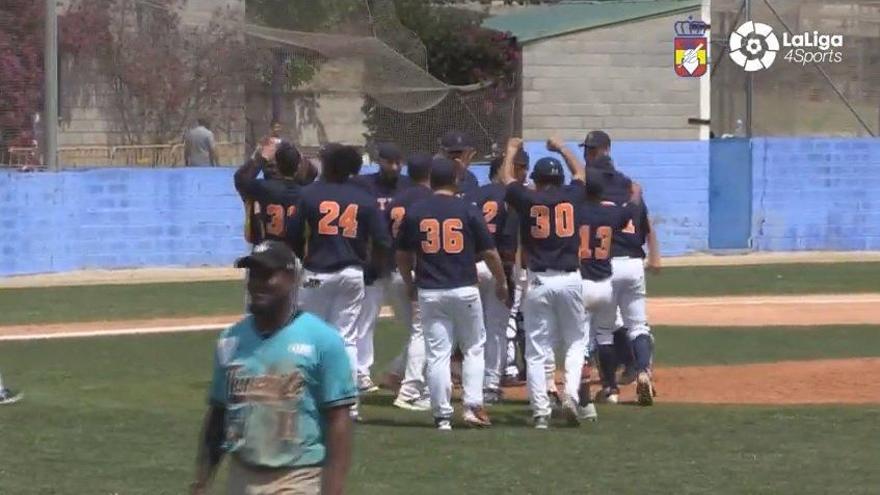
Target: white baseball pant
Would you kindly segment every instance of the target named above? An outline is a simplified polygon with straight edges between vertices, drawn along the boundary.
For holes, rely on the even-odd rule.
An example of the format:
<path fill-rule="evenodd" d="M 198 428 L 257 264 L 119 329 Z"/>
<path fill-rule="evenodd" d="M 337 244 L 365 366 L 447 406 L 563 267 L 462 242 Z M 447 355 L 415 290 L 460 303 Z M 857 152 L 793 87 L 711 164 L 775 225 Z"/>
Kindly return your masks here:
<path fill-rule="evenodd" d="M 546 416 L 551 413 L 545 370 L 548 354 L 553 353 L 553 344 L 558 335 L 565 353 L 565 394 L 574 401 L 578 402 L 578 392 L 587 340 L 584 322 L 585 318 L 581 278 L 578 272 L 547 271 L 540 273 L 529 272 L 528 277 L 528 289 L 523 300 L 523 312 L 526 329 L 526 355 L 529 397 L 534 416 Z"/>
<path fill-rule="evenodd" d="M 484 354 L 485 332 L 482 307 L 478 287 L 468 286 L 453 289 L 441 290 L 419 290 L 418 302 L 421 312 L 426 344 L 427 372 L 433 415 L 437 418 L 450 418 L 454 411 L 451 404 L 452 388 L 450 360 L 453 347 L 457 343 L 464 357 L 462 368 L 463 404 L 467 407 L 481 406 L 483 402 L 482 386 L 484 374 Z"/>
<path fill-rule="evenodd" d="M 425 375 L 426 355 L 426 349 L 421 314 L 418 303 L 410 300 L 407 288 L 402 278 L 398 272 L 394 272 L 386 288 L 386 293 L 391 301 L 395 316 L 400 323 L 410 330 L 404 351 L 404 365 L 403 376 L 398 394 L 402 399 L 415 399 L 424 395 L 427 387 Z"/>
<path fill-rule="evenodd" d="M 521 303 L 527 282 L 527 270 L 520 267 L 518 263 L 514 266 L 513 279 L 515 283 L 512 308 L 511 307 L 507 324 L 507 366 L 505 372 L 507 376 L 516 377 L 519 373 L 516 363 L 516 346 L 515 341 L 518 327 L 517 322 L 517 315 L 520 311 Z"/>
<path fill-rule="evenodd" d="M 365 295 L 355 324 L 357 333 L 357 371 L 359 376 L 370 376 L 370 369 L 374 362 L 374 332 L 381 307 L 385 299 L 386 279 L 375 280 L 372 285 L 365 286 Z"/>
<path fill-rule="evenodd" d="M 601 345 L 606 345 L 605 336 L 600 336 L 599 317 L 604 312 L 617 310 L 613 298 L 612 277 L 600 281 L 586 280 L 582 280 L 583 298 L 586 314 L 585 327 L 588 333 L 588 343 L 595 340 Z M 613 343 L 613 333 L 614 329 L 607 336 Z M 589 348 L 586 354 L 589 357 Z"/>
<path fill-rule="evenodd" d="M 353 378 L 357 384 L 357 330 L 356 323 L 365 294 L 362 268 L 357 267 L 348 267 L 339 271 L 330 273 L 316 273 L 304 269 L 299 296 L 300 306 L 303 310 L 313 313 L 337 328 L 343 338 L 345 349 L 351 364 Z"/>
<path fill-rule="evenodd" d="M 597 317 L 597 332 L 608 335 L 613 342 L 613 333 L 622 324 L 618 320 L 617 310 L 619 310 L 623 326 L 628 329 L 628 336 L 630 340 L 635 340 L 639 335 L 651 335 L 650 328 L 647 323 L 646 306 L 646 285 L 644 267 L 644 263 L 641 258 L 617 257 L 612 259 L 613 274 L 611 280 L 613 292 L 613 304 L 607 311 L 603 311 Z M 610 343 L 599 341 L 600 345 Z"/>
<path fill-rule="evenodd" d="M 484 323 L 486 334 L 486 339 L 484 352 L 485 356 L 485 370 L 484 389 L 500 389 L 501 378 L 506 362 L 507 324 L 509 316 L 509 310 L 503 302 L 499 300 L 495 292 L 496 282 L 485 262 L 481 261 L 477 264 L 478 286 L 484 314 Z"/>

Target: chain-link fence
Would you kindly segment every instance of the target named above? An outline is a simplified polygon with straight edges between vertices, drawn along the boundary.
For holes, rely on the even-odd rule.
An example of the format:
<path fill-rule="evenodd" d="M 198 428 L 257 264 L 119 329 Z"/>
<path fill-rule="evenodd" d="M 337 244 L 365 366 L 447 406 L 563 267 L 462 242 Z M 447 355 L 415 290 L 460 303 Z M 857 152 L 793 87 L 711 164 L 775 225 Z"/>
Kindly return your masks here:
<path fill-rule="evenodd" d="M 716 136 L 729 135 L 745 136 L 749 130 L 748 108 L 748 74 L 752 74 L 751 93 L 752 97 L 751 134 L 757 136 L 867 136 L 880 134 L 880 54 L 880 1 L 868 0 L 712 0 L 712 129 Z M 749 19 L 771 26 L 780 45 L 770 68 L 748 73 L 728 56 L 730 34 Z M 784 36 L 794 44 L 794 35 L 804 35 L 803 44 L 819 44 L 817 35 L 842 35 L 843 46 L 824 49 L 820 46 L 784 46 Z M 745 14 L 749 8 L 752 14 L 750 19 Z"/>
<path fill-rule="evenodd" d="M 447 130 L 458 129 L 473 133 L 481 153 L 489 153 L 493 143 L 501 142 L 516 131 L 515 109 L 519 95 L 518 76 L 475 75 L 476 84 L 448 84 L 431 74 L 425 43 L 400 22 L 392 0 L 125 0 L 67 0 L 58 6 L 59 99 L 58 158 L 60 167 L 226 165 L 239 164 L 262 136 L 272 133 L 297 143 L 308 152 L 331 140 L 366 146 L 381 140 L 395 140 L 407 151 L 436 151 L 437 138 Z M 17 69 L 0 71 L 0 164 L 39 165 L 43 123 L 38 119 L 43 105 L 43 0 L 7 0 L 0 7 L 0 64 Z M 504 38 L 462 33 L 468 43 L 507 43 Z M 215 153 L 199 155 L 200 146 L 213 141 Z M 404 6 L 427 3 L 402 0 Z"/>

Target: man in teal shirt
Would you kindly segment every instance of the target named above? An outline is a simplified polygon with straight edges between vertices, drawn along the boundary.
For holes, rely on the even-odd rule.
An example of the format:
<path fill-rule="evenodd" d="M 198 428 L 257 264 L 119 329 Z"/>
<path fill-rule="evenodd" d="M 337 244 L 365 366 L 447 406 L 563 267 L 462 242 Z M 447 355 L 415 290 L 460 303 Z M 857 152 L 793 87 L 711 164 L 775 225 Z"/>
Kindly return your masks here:
<path fill-rule="evenodd" d="M 230 454 L 229 494 L 268 495 L 277 493 L 311 495 L 341 495 L 351 456 L 351 424 L 348 408 L 355 403 L 357 394 L 343 342 L 337 331 L 314 315 L 296 310 L 292 295 L 297 284 L 298 260 L 283 242 L 267 241 L 256 246 L 251 254 L 238 260 L 235 266 L 249 269 L 248 286 L 251 314 L 222 333 L 217 342 L 213 377 L 209 395 L 210 406 L 206 416 L 198 457 L 196 479 L 190 492 L 203 495 L 224 454 Z"/>

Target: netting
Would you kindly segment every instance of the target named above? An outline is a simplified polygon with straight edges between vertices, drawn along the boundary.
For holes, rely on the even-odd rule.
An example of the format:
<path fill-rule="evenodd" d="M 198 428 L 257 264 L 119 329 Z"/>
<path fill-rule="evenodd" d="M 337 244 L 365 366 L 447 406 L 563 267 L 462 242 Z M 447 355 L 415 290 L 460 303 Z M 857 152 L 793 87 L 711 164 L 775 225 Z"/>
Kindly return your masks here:
<path fill-rule="evenodd" d="M 848 136 L 868 136 L 870 129 L 876 136 L 880 131 L 880 36 L 880 3 L 872 0 L 751 0 L 751 19 L 771 26 L 781 42 L 786 25 L 794 34 L 817 31 L 822 33 L 843 35 L 844 46 L 837 49 L 841 56 L 840 62 L 824 62 L 817 65 L 829 76 L 830 83 L 812 63 L 797 63 L 798 52 L 792 54 L 793 63 L 785 58 L 791 49 L 782 46 L 771 68 L 753 73 L 753 108 L 752 125 L 753 135 L 784 136 L 801 135 Z M 729 34 L 745 21 L 744 0 L 717 0 L 712 3 L 712 36 L 713 52 L 712 95 L 712 128 L 716 135 L 744 135 L 746 122 L 746 72 L 731 61 L 726 52 Z M 820 53 L 818 48 L 806 47 L 801 52 Z"/>
<path fill-rule="evenodd" d="M 187 162 L 186 134 L 202 120 L 213 135 L 220 165 L 234 165 L 248 155 L 261 136 L 274 132 L 310 151 L 331 140 L 368 146 L 377 141 L 394 140 L 406 151 L 437 151 L 439 136 L 450 129 L 462 130 L 472 134 L 482 155 L 517 131 L 516 109 L 519 93 L 517 71 L 466 74 L 464 78 L 449 59 L 430 61 L 431 55 L 421 37 L 401 23 L 394 4 L 410 9 L 436 9 L 410 16 L 420 27 L 444 8 L 413 0 L 134 0 L 70 0 L 59 6 L 59 163 L 64 167 L 113 165 L 180 166 Z M 31 23 L 21 23 L 21 13 L 9 13 L 14 7 L 23 12 L 40 1 L 8 0 L 0 9 L 0 64 L 8 51 L 26 48 L 34 53 L 36 70 L 25 70 L 30 79 L 11 80 L 0 70 L 0 98 L 17 97 L 15 119 L 0 113 L 4 152 L 12 141 L 33 147 L 33 120 L 42 103 L 42 53 L 42 13 L 30 12 Z M 479 20 L 474 20 L 455 42 L 465 48 L 510 42 L 478 33 Z M 449 84 L 431 73 L 457 74 Z M 12 107 L 3 99 L 3 109 Z"/>

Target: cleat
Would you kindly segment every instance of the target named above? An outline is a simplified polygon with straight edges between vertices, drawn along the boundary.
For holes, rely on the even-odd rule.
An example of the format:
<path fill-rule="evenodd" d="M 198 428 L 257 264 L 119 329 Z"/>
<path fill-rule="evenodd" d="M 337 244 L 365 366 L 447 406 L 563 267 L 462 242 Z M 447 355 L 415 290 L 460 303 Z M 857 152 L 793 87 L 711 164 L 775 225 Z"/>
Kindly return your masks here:
<path fill-rule="evenodd" d="M 519 377 L 514 375 L 509 375 L 502 378 L 501 385 L 503 387 L 509 388 L 510 387 L 520 387 L 526 385 L 527 382 Z"/>
<path fill-rule="evenodd" d="M 540 430 L 545 430 L 549 428 L 549 416 L 537 416 L 533 418 L 534 424 L 534 428 Z"/>
<path fill-rule="evenodd" d="M 435 418 L 434 420 L 435 426 L 438 431 L 452 431 L 452 425 L 450 419 L 446 418 Z"/>
<path fill-rule="evenodd" d="M 568 425 L 571 426 L 579 426 L 580 424 L 579 409 L 577 404 L 570 398 L 566 398 L 562 404 L 562 411 Z"/>
<path fill-rule="evenodd" d="M 483 402 L 487 405 L 493 405 L 500 404 L 503 399 L 503 391 L 500 389 L 484 389 L 483 393 L 484 395 Z"/>
<path fill-rule="evenodd" d="M 467 426 L 477 428 L 485 428 L 491 426 L 491 422 L 485 409 L 481 406 L 475 407 L 467 407 L 463 414 L 463 420 Z"/>
<path fill-rule="evenodd" d="M 0 390 L 0 405 L 9 405 L 13 404 L 17 402 L 23 398 L 23 394 L 15 392 L 12 389 L 4 388 Z"/>
<path fill-rule="evenodd" d="M 360 393 L 373 393 L 378 391 L 379 387 L 374 383 L 369 375 L 360 375 L 358 378 L 358 389 Z"/>
<path fill-rule="evenodd" d="M 656 395 L 653 386 L 650 375 L 647 371 L 643 371 L 638 374 L 636 390 L 638 403 L 643 406 L 649 406 L 653 405 L 654 397 Z"/>
<path fill-rule="evenodd" d="M 356 410 L 351 409 L 349 412 L 350 418 L 354 423 L 364 423 L 364 419 L 362 415 Z"/>
<path fill-rule="evenodd" d="M 619 404 L 619 390 L 615 388 L 604 388 L 597 392 L 595 399 L 597 402 L 611 404 Z"/>
<path fill-rule="evenodd" d="M 429 398 L 417 398 L 409 399 L 398 396 L 393 403 L 394 406 L 401 409 L 418 412 L 431 411 L 431 406 Z"/>
<path fill-rule="evenodd" d="M 598 414 L 594 403 L 591 402 L 584 406 L 578 408 L 578 418 L 583 421 L 587 421 L 594 422 L 598 420 Z"/>

